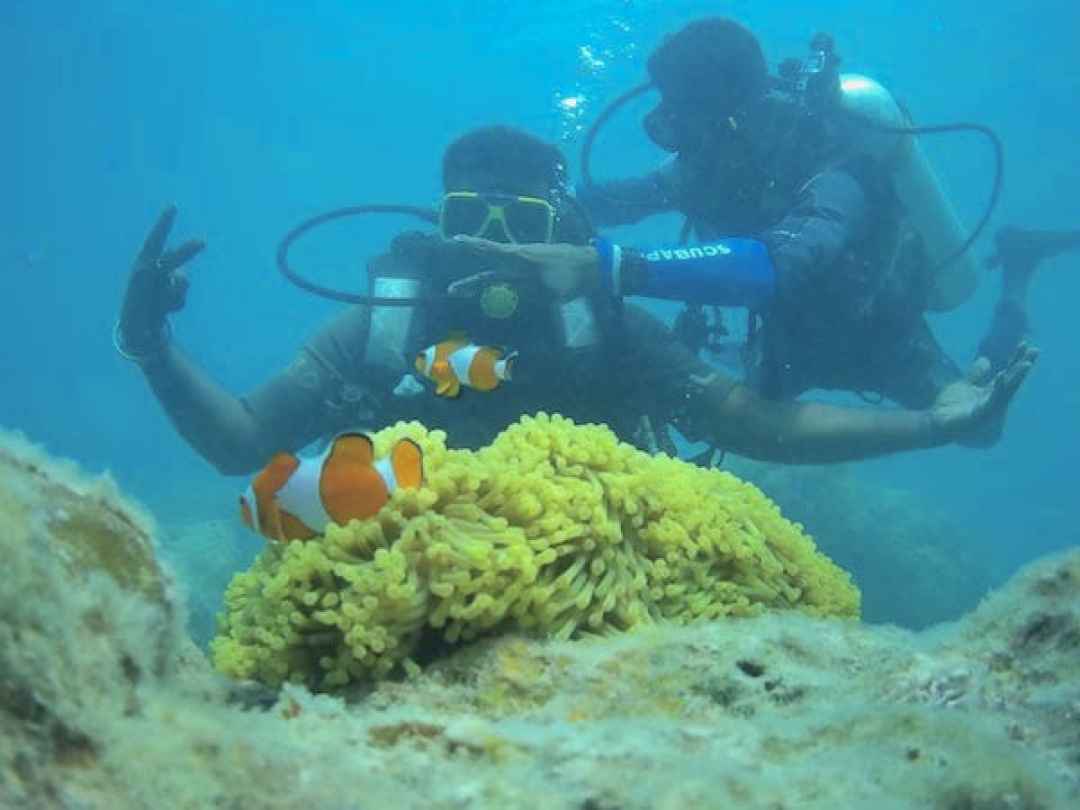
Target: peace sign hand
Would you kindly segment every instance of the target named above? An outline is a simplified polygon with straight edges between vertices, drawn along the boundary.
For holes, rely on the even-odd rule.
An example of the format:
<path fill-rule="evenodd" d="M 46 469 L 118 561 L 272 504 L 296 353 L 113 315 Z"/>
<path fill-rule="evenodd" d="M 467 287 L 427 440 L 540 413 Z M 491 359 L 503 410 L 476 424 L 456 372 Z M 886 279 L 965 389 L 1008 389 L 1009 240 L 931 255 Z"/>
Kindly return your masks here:
<path fill-rule="evenodd" d="M 169 251 L 165 246 L 177 213 L 177 207 L 170 205 L 163 212 L 149 233 L 134 262 L 123 301 L 120 320 L 117 327 L 116 344 L 121 353 L 133 359 L 143 359 L 164 346 L 166 342 L 166 316 L 183 308 L 190 282 L 182 267 L 206 246 L 201 240 L 190 240 Z"/>

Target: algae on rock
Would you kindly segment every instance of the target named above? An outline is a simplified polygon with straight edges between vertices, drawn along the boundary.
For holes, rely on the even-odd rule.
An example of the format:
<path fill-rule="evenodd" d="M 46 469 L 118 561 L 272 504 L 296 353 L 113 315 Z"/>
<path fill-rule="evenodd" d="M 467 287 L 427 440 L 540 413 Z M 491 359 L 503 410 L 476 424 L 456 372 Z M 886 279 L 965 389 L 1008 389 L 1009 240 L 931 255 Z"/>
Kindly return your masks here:
<path fill-rule="evenodd" d="M 1080 804 L 1080 694 L 1077 690 L 1077 640 L 1080 636 L 1080 550 L 1036 562 L 961 622 L 919 634 L 788 610 L 733 620 L 649 623 L 634 631 L 568 641 L 499 634 L 457 649 L 407 680 L 381 680 L 345 701 L 291 684 L 241 705 L 187 645 L 167 578 L 159 589 L 121 588 L 125 578 L 73 565 L 65 543 L 52 539 L 42 477 L 122 515 L 140 531 L 114 538 L 121 544 L 149 539 L 149 525 L 106 484 L 88 480 L 5 438 L 0 463 L 0 547 L 6 566 L 0 581 L 0 807 L 54 810 L 200 810 L 209 807 L 328 810 L 528 807 L 541 798 L 546 810 L 579 810 L 586 807 L 778 810 L 970 808 L 974 810 L 1064 810 Z"/>
<path fill-rule="evenodd" d="M 106 744 L 108 729 L 116 718 L 139 714 L 147 686 L 170 679 L 185 665 L 205 669 L 205 661 L 182 632 L 182 608 L 169 575 L 158 560 L 151 519 L 122 497 L 108 478 L 89 480 L 70 465 L 54 462 L 19 436 L 0 433 L 0 551 L 5 561 L 0 581 L 0 722 L 7 732 L 0 735 L 0 760 L 13 763 L 15 776 L 0 775 L 0 782 L 16 796 L 51 790 L 58 774 L 76 775 L 95 764 Z"/>

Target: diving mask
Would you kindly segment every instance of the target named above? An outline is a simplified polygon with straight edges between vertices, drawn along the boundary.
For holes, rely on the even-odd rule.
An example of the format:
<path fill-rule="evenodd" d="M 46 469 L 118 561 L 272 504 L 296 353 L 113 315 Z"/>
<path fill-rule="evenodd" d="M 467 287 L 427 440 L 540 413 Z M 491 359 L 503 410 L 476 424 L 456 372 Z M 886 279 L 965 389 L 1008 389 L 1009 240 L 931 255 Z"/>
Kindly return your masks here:
<path fill-rule="evenodd" d="M 663 100 L 643 118 L 642 124 L 648 138 L 657 146 L 665 151 L 676 153 L 694 153 L 711 145 L 715 146 L 729 139 L 739 128 L 740 112 L 734 111 L 728 115 L 721 116 L 714 113 L 692 108 L 687 105 L 674 105 Z"/>
<path fill-rule="evenodd" d="M 643 118 L 642 124 L 648 138 L 657 146 L 667 152 L 678 152 L 686 139 L 685 134 L 679 124 L 678 117 L 667 107 L 661 103 Z"/>
<path fill-rule="evenodd" d="M 448 192 L 443 198 L 439 218 L 439 225 L 442 236 L 447 239 L 460 235 L 483 237 L 500 241 L 496 227 L 500 227 L 505 239 L 512 243 L 550 243 L 554 233 L 556 213 L 554 206 L 546 200 L 536 197 L 465 191 Z"/>

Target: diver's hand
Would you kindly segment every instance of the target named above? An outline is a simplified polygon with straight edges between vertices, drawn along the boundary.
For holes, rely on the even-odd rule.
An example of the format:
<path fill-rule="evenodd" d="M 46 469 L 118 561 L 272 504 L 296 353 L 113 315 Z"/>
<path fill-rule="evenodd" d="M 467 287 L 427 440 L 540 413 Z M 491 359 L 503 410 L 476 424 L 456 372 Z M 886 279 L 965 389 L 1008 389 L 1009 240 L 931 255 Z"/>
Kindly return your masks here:
<path fill-rule="evenodd" d="M 148 235 L 133 265 L 124 297 L 117 332 L 118 349 L 126 355 L 139 358 L 152 354 L 164 345 L 166 315 L 181 309 L 184 305 L 189 284 L 187 276 L 180 268 L 202 250 L 206 244 L 199 240 L 189 240 L 173 250 L 166 250 L 165 245 L 177 213 L 176 207 L 171 205 L 165 209 Z"/>
<path fill-rule="evenodd" d="M 989 375 L 989 364 L 983 357 L 976 361 L 967 379 L 951 384 L 942 390 L 930 411 L 933 427 L 951 441 L 970 447 L 988 447 L 997 442 L 1001 435 L 1009 405 L 1038 358 L 1038 350 L 1026 343 L 1021 343 L 1007 366 L 993 376 Z"/>
<path fill-rule="evenodd" d="M 596 249 L 590 246 L 574 245 L 566 243 L 536 243 L 518 244 L 497 242 L 471 236 L 459 235 L 453 237 L 454 241 L 463 244 L 478 254 L 492 256 L 513 257 L 524 261 L 538 272 L 542 281 L 551 291 L 560 296 L 571 296 L 597 285 L 599 281 L 600 261 Z"/>

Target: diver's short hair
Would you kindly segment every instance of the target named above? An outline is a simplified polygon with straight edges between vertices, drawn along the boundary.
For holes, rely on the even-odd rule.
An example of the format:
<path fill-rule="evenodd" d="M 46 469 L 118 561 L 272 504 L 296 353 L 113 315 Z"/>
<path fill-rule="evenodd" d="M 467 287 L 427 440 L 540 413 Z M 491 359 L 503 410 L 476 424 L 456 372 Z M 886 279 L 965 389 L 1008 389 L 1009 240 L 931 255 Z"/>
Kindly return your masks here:
<path fill-rule="evenodd" d="M 648 72 L 667 102 L 676 105 L 708 104 L 711 109 L 723 111 L 735 110 L 746 101 L 763 93 L 768 85 L 768 67 L 759 42 L 751 31 L 736 21 L 721 17 L 711 17 L 692 22 L 668 37 L 652 52 L 647 63 Z"/>
<path fill-rule="evenodd" d="M 524 131 L 504 125 L 491 125 L 471 130 L 451 143 L 444 152 L 442 170 L 443 187 L 445 191 L 482 190 L 473 187 L 477 177 L 497 181 L 500 191 L 515 194 L 534 193 L 538 184 L 559 194 L 565 190 L 566 182 L 565 158 L 558 148 Z"/>

